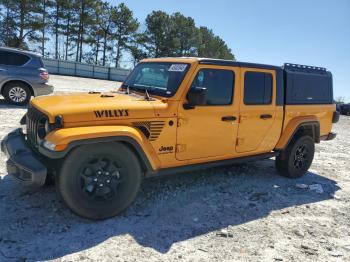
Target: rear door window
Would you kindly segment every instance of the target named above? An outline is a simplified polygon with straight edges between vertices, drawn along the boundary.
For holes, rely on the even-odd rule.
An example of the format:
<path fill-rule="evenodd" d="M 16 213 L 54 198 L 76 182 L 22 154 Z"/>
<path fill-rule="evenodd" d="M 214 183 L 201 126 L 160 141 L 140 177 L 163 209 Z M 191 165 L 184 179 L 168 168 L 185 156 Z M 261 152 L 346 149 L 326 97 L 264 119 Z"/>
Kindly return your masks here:
<path fill-rule="evenodd" d="M 249 105 L 262 105 L 271 104 L 272 100 L 272 76 L 270 73 L 256 72 L 246 72 L 244 78 L 244 104 Z"/>
<path fill-rule="evenodd" d="M 30 58 L 26 55 L 13 52 L 1 51 L 0 52 L 0 64 L 15 66 L 22 66 L 28 62 Z"/>
<path fill-rule="evenodd" d="M 0 51 L 0 64 L 5 65 L 9 64 L 8 63 L 8 52 Z"/>
<path fill-rule="evenodd" d="M 29 61 L 30 58 L 27 56 L 22 54 L 14 53 L 10 52 L 8 56 L 8 65 L 19 66 L 21 66 L 25 64 Z"/>

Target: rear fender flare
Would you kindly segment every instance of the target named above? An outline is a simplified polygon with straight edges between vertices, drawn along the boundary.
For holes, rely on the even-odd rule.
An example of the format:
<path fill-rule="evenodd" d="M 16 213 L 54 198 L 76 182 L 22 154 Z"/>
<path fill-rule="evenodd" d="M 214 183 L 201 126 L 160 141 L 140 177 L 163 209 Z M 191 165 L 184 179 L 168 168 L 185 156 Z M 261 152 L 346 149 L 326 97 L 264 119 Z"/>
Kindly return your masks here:
<path fill-rule="evenodd" d="M 283 130 L 280 138 L 278 142 L 275 147 L 275 150 L 282 150 L 288 146 L 292 139 L 297 133 L 303 129 L 311 129 L 313 139 L 314 139 L 315 143 L 319 143 L 320 141 L 320 124 L 318 119 L 314 116 L 308 116 L 306 117 L 297 117 L 289 121 L 287 125 Z"/>

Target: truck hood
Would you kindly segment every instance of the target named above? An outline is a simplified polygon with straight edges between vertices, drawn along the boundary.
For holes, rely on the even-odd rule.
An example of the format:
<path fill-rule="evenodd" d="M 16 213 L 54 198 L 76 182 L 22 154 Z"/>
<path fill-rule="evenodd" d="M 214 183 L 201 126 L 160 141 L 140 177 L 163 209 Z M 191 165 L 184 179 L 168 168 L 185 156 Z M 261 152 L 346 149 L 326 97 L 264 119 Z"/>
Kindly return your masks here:
<path fill-rule="evenodd" d="M 55 116 L 62 116 L 64 123 L 71 123 L 95 121 L 107 121 L 143 118 L 151 118 L 155 116 L 155 108 L 164 106 L 165 103 L 158 99 L 154 99 L 150 101 L 145 100 L 144 97 L 136 94 L 125 94 L 117 92 L 119 93 L 79 93 L 47 96 L 37 97 L 31 101 L 32 106 L 38 109 L 44 113 L 49 117 L 50 122 L 54 122 Z"/>

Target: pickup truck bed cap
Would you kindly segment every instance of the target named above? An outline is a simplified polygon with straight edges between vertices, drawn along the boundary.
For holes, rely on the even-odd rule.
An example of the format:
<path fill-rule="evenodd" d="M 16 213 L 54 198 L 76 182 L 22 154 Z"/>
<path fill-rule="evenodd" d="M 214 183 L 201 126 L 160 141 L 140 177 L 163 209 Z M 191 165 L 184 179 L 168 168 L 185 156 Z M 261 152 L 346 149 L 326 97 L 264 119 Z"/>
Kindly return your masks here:
<path fill-rule="evenodd" d="M 317 73 L 323 73 L 327 72 L 326 68 L 314 66 L 300 65 L 301 64 L 286 63 L 282 66 L 276 66 L 272 65 L 255 63 L 227 60 L 217 59 L 200 58 L 198 59 L 200 64 L 210 64 L 214 65 L 233 66 L 246 67 L 257 68 L 266 69 L 281 70 L 285 69 L 286 70 L 296 71 L 300 72 Z"/>

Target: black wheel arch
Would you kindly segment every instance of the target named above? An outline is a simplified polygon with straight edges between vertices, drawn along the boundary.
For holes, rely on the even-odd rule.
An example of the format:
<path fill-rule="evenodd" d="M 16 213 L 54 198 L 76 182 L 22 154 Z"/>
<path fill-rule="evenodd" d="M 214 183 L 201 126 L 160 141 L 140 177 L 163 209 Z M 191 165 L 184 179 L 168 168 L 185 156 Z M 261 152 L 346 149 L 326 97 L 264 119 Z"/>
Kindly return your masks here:
<path fill-rule="evenodd" d="M 66 157 L 73 149 L 83 145 L 93 144 L 100 143 L 106 143 L 117 142 L 122 143 L 132 150 L 137 157 L 141 166 L 143 172 L 152 172 L 153 170 L 152 166 L 147 156 L 138 142 L 131 138 L 127 136 L 118 136 L 116 137 L 107 137 L 95 138 L 89 139 L 77 140 L 69 144 L 65 150 L 61 151 L 52 151 L 47 149 L 41 145 L 39 147 L 39 152 L 45 156 L 51 159 L 62 159 Z"/>
<path fill-rule="evenodd" d="M 293 140 L 306 135 L 311 136 L 315 143 L 320 143 L 320 123 L 317 121 L 312 121 L 310 122 L 305 122 L 298 125 L 291 136 L 283 149 L 287 148 L 288 146 Z"/>

